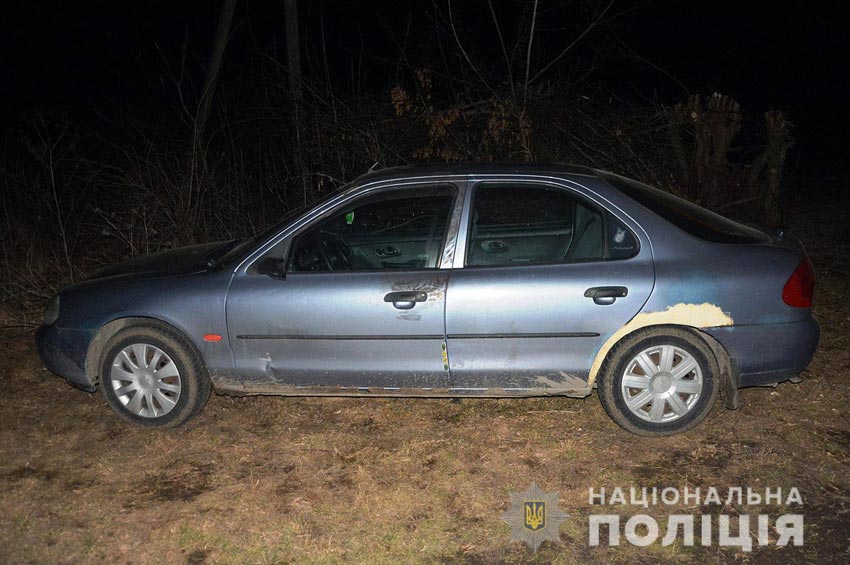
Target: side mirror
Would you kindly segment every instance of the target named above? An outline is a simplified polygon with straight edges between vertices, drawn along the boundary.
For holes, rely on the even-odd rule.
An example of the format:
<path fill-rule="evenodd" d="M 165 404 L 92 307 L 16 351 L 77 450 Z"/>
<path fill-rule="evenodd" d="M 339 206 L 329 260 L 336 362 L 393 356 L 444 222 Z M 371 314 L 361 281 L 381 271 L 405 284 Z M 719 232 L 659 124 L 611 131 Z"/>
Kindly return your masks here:
<path fill-rule="evenodd" d="M 267 257 L 261 260 L 257 268 L 257 272 L 279 280 L 285 280 L 286 276 L 286 260 L 278 257 Z"/>

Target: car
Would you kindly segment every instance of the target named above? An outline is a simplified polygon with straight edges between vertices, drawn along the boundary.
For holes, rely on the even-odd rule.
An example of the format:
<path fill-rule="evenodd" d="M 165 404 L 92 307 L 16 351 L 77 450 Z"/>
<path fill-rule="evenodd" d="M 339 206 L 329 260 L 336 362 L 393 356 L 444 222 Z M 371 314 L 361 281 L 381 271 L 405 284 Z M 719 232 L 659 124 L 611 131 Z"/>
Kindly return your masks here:
<path fill-rule="evenodd" d="M 811 311 L 815 273 L 801 242 L 784 232 L 767 231 L 725 218 L 678 197 L 612 173 L 579 166 L 533 164 L 453 164 L 397 167 L 368 173 L 306 211 L 294 214 L 249 240 L 198 245 L 131 259 L 61 291 L 49 304 L 35 340 L 43 364 L 75 386 L 92 393 L 99 387 L 107 403 L 124 419 L 145 426 L 177 426 L 201 411 L 211 391 L 232 395 L 478 397 L 589 396 L 595 388 L 606 412 L 623 429 L 642 436 L 664 436 L 691 429 L 707 416 L 720 396 L 731 410 L 739 405 L 738 389 L 795 380 L 812 358 L 819 339 L 819 326 Z"/>

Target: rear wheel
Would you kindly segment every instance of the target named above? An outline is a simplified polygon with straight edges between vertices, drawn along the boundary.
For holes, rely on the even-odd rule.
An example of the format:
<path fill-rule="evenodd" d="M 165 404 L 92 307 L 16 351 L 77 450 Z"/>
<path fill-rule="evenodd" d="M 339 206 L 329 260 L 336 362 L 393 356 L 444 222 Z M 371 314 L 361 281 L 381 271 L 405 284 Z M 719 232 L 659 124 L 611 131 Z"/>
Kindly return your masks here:
<path fill-rule="evenodd" d="M 718 364 L 711 350 L 703 340 L 686 330 L 666 327 L 641 331 L 624 339 L 611 353 L 600 371 L 598 391 L 603 407 L 615 422 L 628 431 L 643 436 L 665 436 L 689 430 L 701 422 L 711 410 L 717 397 L 719 373 Z"/>
<path fill-rule="evenodd" d="M 101 363 L 101 389 L 110 407 L 123 419 L 140 425 L 172 427 L 182 424 L 200 412 L 209 397 L 211 385 L 200 357 L 190 342 L 180 333 L 168 327 L 156 324 L 129 326 L 115 334 L 106 345 Z"/>

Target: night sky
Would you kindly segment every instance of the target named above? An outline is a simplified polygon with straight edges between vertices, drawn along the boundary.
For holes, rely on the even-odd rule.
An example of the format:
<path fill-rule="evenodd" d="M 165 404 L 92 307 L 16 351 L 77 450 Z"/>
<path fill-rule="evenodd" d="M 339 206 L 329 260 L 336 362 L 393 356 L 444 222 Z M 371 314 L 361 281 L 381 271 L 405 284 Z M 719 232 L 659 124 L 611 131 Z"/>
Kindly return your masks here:
<path fill-rule="evenodd" d="M 595 79 L 621 95 L 674 103 L 689 92 L 707 94 L 717 91 L 734 96 L 751 115 L 779 107 L 787 111 L 796 127 L 797 144 L 790 164 L 806 174 L 837 174 L 846 171 L 850 117 L 847 107 L 850 88 L 846 23 L 838 2 L 690 2 L 660 0 L 643 2 L 615 2 L 610 13 L 622 14 L 610 23 L 621 48 L 597 66 Z M 219 2 L 210 0 L 154 1 L 147 2 L 14 0 L 3 4 L 6 12 L 2 20 L 2 92 L 0 120 L 7 138 L 24 125 L 36 108 L 61 109 L 78 120 L 90 122 L 122 110 L 142 114 L 157 111 L 166 64 L 176 65 L 186 44 L 188 78 L 199 83 L 215 28 Z M 305 42 L 315 41 L 323 23 L 330 67 L 347 68 L 352 58 L 361 56 L 373 88 L 386 88 L 393 80 L 398 58 L 396 43 L 406 25 L 428 26 L 434 10 L 432 2 L 316 2 L 300 2 L 302 38 Z M 284 62 L 283 1 L 240 0 L 225 64 L 236 65 L 262 51 L 276 50 Z M 471 44 L 480 44 L 484 55 L 493 39 L 486 1 L 454 2 L 455 11 Z M 549 30 L 539 49 L 546 50 L 562 25 L 566 29 L 573 5 L 579 17 L 589 2 L 565 2 L 540 22 Z M 522 11 L 521 1 L 494 2 L 507 25 Z"/>

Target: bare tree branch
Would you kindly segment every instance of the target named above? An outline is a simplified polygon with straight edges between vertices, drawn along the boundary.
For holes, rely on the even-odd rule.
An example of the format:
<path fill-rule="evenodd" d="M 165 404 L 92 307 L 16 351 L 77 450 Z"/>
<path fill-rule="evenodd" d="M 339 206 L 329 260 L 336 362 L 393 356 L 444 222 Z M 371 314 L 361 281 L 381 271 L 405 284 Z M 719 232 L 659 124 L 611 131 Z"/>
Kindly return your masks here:
<path fill-rule="evenodd" d="M 198 139 L 203 138 L 205 127 L 211 108 L 222 59 L 230 34 L 231 24 L 235 10 L 236 0 L 224 0 L 219 15 L 215 39 L 211 50 L 207 73 L 198 107 L 197 116 L 195 124 Z"/>
<path fill-rule="evenodd" d="M 508 73 L 509 82 L 512 94 L 514 94 L 514 85 L 512 73 L 511 62 L 507 54 L 506 48 L 500 26 L 492 4 L 492 0 L 488 0 L 488 4 L 490 11 L 497 33 L 505 61 L 507 73 Z"/>
<path fill-rule="evenodd" d="M 484 85 L 496 99 L 501 99 L 496 92 L 490 85 L 479 71 L 472 61 L 462 44 L 457 33 L 457 32 L 453 17 L 452 4 L 451 0 L 448 0 L 448 7 L 450 22 L 450 26 L 457 45 L 465 59 L 475 73 Z"/>
<path fill-rule="evenodd" d="M 538 4 L 538 0 L 535 0 L 534 3 L 528 44 L 526 58 L 526 64 L 524 85 L 523 94 L 523 108 L 526 106 L 527 98 L 529 79 L 531 58 L 531 54 L 535 29 Z"/>
<path fill-rule="evenodd" d="M 593 29 L 601 22 L 605 15 L 610 9 L 614 3 L 614 0 L 610 0 L 607 6 L 602 11 L 598 13 L 587 27 L 563 50 L 554 58 L 534 75 L 529 82 L 533 82 L 541 75 L 553 66 L 559 61 Z"/>

